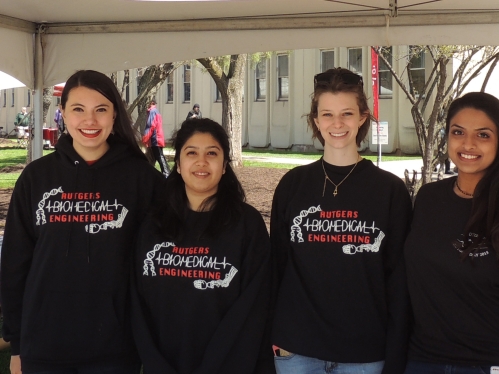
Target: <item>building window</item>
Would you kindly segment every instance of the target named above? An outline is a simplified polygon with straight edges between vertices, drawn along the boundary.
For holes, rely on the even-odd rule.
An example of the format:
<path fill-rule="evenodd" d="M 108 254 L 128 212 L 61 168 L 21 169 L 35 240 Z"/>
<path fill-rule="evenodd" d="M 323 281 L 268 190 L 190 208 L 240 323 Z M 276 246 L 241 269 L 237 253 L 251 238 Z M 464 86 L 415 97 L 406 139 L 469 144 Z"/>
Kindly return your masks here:
<path fill-rule="evenodd" d="M 348 51 L 348 69 L 357 74 L 362 76 L 362 48 L 349 48 Z"/>
<path fill-rule="evenodd" d="M 265 101 L 266 99 L 266 87 L 267 89 L 266 80 L 266 61 L 261 61 L 256 65 L 255 74 L 256 96 L 256 101 Z"/>
<path fill-rule="evenodd" d="M 15 90 L 13 87 L 11 90 L 11 106 L 14 107 L 15 105 Z"/>
<path fill-rule="evenodd" d="M 215 84 L 215 102 L 221 102 L 222 100 L 221 94 L 217 86 Z"/>
<path fill-rule="evenodd" d="M 30 107 L 31 103 L 31 92 L 28 88 L 27 93 L 27 102 L 26 107 Z"/>
<path fill-rule="evenodd" d="M 7 99 L 7 90 L 3 90 L 3 107 L 6 107 Z"/>
<path fill-rule="evenodd" d="M 321 51 L 321 72 L 324 72 L 330 69 L 334 69 L 334 51 L 329 50 L 327 51 Z"/>
<path fill-rule="evenodd" d="M 140 92 L 139 85 L 140 87 L 140 81 L 144 72 L 145 69 L 143 68 L 138 68 L 137 71 L 136 81 L 137 85 L 137 94 L 141 93 Z"/>
<path fill-rule="evenodd" d="M 173 103 L 174 99 L 174 88 L 173 73 L 170 73 L 167 78 L 166 81 L 166 91 L 167 103 Z"/>
<path fill-rule="evenodd" d="M 130 93 L 129 84 L 126 84 L 125 89 L 125 101 L 128 105 L 130 101 Z"/>
<path fill-rule="evenodd" d="M 410 63 L 410 70 L 413 82 L 413 86 L 410 93 L 417 97 L 423 90 L 425 83 L 425 58 L 424 51 L 421 51 L 418 47 L 414 46 L 409 47 L 410 55 L 409 53 Z"/>
<path fill-rule="evenodd" d="M 191 98 L 191 65 L 189 64 L 185 64 L 184 67 L 184 76 L 183 80 L 184 84 L 184 100 L 182 100 L 186 103 L 190 102 Z"/>
<path fill-rule="evenodd" d="M 278 80 L 278 100 L 282 100 L 284 101 L 288 100 L 289 96 L 289 55 L 278 55 L 277 58 Z"/>
<path fill-rule="evenodd" d="M 393 78 L 392 74 L 388 68 L 388 67 L 380 57 L 379 60 L 378 73 L 379 85 L 379 98 L 392 98 L 393 90 Z M 392 47 L 386 48 L 386 47 L 381 49 L 381 53 L 385 57 L 391 66 L 393 64 L 392 55 Z"/>

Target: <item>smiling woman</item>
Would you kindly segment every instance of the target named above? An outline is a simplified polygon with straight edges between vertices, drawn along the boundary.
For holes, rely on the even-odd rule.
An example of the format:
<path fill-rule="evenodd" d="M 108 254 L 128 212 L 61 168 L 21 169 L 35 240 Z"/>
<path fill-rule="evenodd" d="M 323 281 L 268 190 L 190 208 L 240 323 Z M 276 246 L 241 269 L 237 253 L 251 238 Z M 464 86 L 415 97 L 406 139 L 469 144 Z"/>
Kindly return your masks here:
<path fill-rule="evenodd" d="M 409 289 L 415 321 L 409 347 L 409 361 L 406 374 L 459 372 L 469 374 L 494 373 L 499 365 L 499 282 L 499 153 L 499 100 L 490 94 L 479 92 L 471 92 L 457 99 L 450 105 L 446 122 L 449 156 L 458 168 L 458 176 L 450 178 L 423 186 L 418 193 L 415 204 L 411 231 L 405 244 L 405 254 Z"/>
<path fill-rule="evenodd" d="M 402 373 L 405 366 L 405 346 L 407 342 L 408 303 L 402 259 L 402 247 L 408 227 L 411 207 L 409 196 L 403 182 L 394 175 L 377 168 L 358 154 L 358 147 L 368 133 L 371 117 L 360 76 L 346 69 L 338 68 L 316 75 L 308 124 L 313 134 L 324 146 L 324 157 L 308 165 L 296 167 L 284 176 L 275 191 L 271 219 L 271 234 L 273 269 L 280 286 L 274 318 L 272 340 L 275 350 L 274 360 L 277 373 L 324 373 L 325 368 L 336 368 L 343 373 Z"/>
<path fill-rule="evenodd" d="M 131 255 L 138 224 L 144 219 L 163 177 L 149 164 L 138 146 L 131 123 L 118 91 L 110 78 L 100 72 L 86 70 L 77 72 L 68 79 L 61 96 L 63 115 L 69 134 L 63 134 L 55 146 L 56 151 L 28 164 L 16 183 L 7 217 L 2 251 L 1 272 L 1 285 L 4 338 L 12 344 L 11 374 L 27 374 L 46 372 L 79 372 L 84 366 L 85 372 L 135 374 L 139 373 L 139 361 L 131 333 L 128 299 Z"/>
<path fill-rule="evenodd" d="M 116 117 L 116 113 L 112 102 L 95 90 L 80 86 L 71 90 L 67 96 L 67 100 L 63 106 L 62 113 L 67 130 L 73 139 L 73 146 L 78 154 L 86 161 L 94 161 L 99 159 L 109 148 L 107 140 L 113 129 L 114 121 Z"/>
<path fill-rule="evenodd" d="M 272 372 L 272 354 L 270 342 L 264 340 L 264 330 L 267 318 L 270 293 L 270 243 L 262 216 L 251 206 L 244 202 L 245 196 L 243 189 L 230 165 L 228 136 L 222 127 L 211 119 L 187 119 L 174 135 L 175 165 L 161 192 L 165 199 L 158 204 L 155 211 L 141 226 L 134 264 L 136 289 L 132 292 L 133 310 L 133 327 L 137 345 L 146 373 L 179 373 L 256 374 Z"/>

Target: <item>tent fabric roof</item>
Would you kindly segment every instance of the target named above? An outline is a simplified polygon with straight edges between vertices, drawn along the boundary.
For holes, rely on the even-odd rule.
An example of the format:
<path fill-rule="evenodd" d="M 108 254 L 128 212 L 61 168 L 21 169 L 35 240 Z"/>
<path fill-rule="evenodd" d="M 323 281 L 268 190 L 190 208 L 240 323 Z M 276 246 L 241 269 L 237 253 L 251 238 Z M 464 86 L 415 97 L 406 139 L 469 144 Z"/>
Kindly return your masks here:
<path fill-rule="evenodd" d="M 328 48 L 340 46 L 419 44 L 499 44 L 499 2 L 495 0 L 350 0 L 270 0 L 176 1 L 89 0 L 82 1 L 46 0 L 42 2 L 31 0 L 2 0 L 0 7 L 0 50 L 10 52 L 0 55 L 0 70 L 12 75 L 30 87 L 34 87 L 35 73 L 35 34 L 38 30 L 42 36 L 43 58 L 41 78 L 45 87 L 61 82 L 77 69 L 93 69 L 109 72 L 158 63 L 237 53 L 308 48 Z"/>

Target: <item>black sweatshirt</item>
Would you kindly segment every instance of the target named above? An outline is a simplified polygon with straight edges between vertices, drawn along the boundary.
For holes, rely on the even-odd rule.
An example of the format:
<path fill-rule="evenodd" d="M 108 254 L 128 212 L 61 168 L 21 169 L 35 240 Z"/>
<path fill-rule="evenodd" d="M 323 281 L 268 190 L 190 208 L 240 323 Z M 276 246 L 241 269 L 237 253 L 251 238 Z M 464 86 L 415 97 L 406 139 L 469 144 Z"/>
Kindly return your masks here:
<path fill-rule="evenodd" d="M 265 325 L 268 317 L 268 307 L 270 295 L 270 242 L 266 228 L 260 213 L 250 206 L 244 203 L 242 216 L 235 226 L 215 239 L 197 237 L 207 226 L 211 216 L 210 212 L 189 212 L 186 221 L 187 230 L 183 240 L 176 243 L 165 238 L 150 218 L 141 227 L 135 259 L 135 271 L 137 290 L 132 295 L 134 335 L 146 374 L 241 374 L 262 373 L 263 369 L 257 369 Z M 267 349 L 262 351 L 269 353 L 268 362 L 272 365 L 270 342 Z"/>
<path fill-rule="evenodd" d="M 369 160 L 362 160 L 338 188 L 338 196 L 333 196 L 334 186 L 328 181 L 323 198 L 325 176 L 320 160 L 309 165 L 295 168 L 283 177 L 275 192 L 272 210 L 271 225 L 272 263 L 280 284 L 273 329 L 273 344 L 290 352 L 327 361 L 347 363 L 364 363 L 385 360 L 384 374 L 404 372 L 408 333 L 408 301 L 402 252 L 403 244 L 410 220 L 411 206 L 409 195 L 402 181 L 394 175 L 377 168 Z M 328 175 L 337 185 L 352 169 L 353 165 L 340 167 L 324 163 Z"/>
<path fill-rule="evenodd" d="M 423 186 L 418 193 L 415 205 L 412 227 L 405 245 L 405 255 L 410 296 L 415 319 L 414 329 L 410 342 L 409 359 L 441 364 L 466 365 L 499 365 L 499 266 L 495 250 L 489 245 L 485 245 L 463 262 L 461 258 L 464 229 L 471 212 L 472 200 L 458 197 L 452 190 L 456 178 L 449 178 L 445 180 Z"/>
<path fill-rule="evenodd" d="M 1 292 L 4 321 L 3 329 L 5 339 L 11 342 L 12 354 L 20 354 L 23 369 L 40 370 L 69 367 L 75 365 L 123 362 L 138 360 L 132 338 L 129 314 L 129 271 L 135 233 L 150 207 L 156 187 L 164 178 L 145 161 L 131 154 L 126 145 L 111 135 L 108 141 L 110 148 L 100 159 L 90 166 L 75 152 L 70 135 L 62 135 L 56 146 L 56 151 L 29 164 L 16 183 L 8 213 L 2 250 L 1 271 Z"/>

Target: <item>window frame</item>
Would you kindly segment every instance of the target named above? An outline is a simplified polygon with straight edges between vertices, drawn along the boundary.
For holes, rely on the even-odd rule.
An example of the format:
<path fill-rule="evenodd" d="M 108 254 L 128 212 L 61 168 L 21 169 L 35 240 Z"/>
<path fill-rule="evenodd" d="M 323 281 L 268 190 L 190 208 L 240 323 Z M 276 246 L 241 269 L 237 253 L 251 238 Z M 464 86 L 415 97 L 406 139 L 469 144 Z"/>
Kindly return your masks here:
<path fill-rule="evenodd" d="M 327 71 L 327 70 L 335 68 L 334 60 L 335 58 L 335 52 L 334 48 L 333 50 L 329 49 L 331 50 L 322 50 L 320 51 L 321 55 L 321 64 L 320 71 L 323 72 Z M 327 53 L 332 53 L 332 66 L 330 67 L 325 67 L 324 64 L 324 55 Z"/>
<path fill-rule="evenodd" d="M 378 94 L 380 99 L 393 99 L 393 75 L 388 68 L 381 59 L 379 59 L 378 68 Z M 392 67 L 393 65 L 393 47 L 392 46 L 383 48 L 387 48 L 388 56 L 384 54 L 385 58 L 389 56 L 389 62 Z M 389 81 L 389 87 L 381 85 L 384 78 L 382 78 L 382 74 L 386 74 L 390 77 Z M 382 87 L 386 88 L 392 92 L 391 94 L 387 94 L 380 92 L 382 91 Z M 383 68 L 381 67 L 383 63 Z"/>
<path fill-rule="evenodd" d="M 265 60 L 257 63 L 255 67 L 255 102 L 265 102 L 267 99 L 267 61 Z M 264 70 L 260 70 L 260 66 L 264 66 Z M 262 85 L 264 88 L 264 92 L 262 95 Z"/>
<path fill-rule="evenodd" d="M 183 72 L 183 103 L 190 103 L 191 101 L 191 97 L 192 87 L 191 83 L 192 77 L 192 69 L 190 64 L 184 64 L 183 67 L 184 67 Z M 189 75 L 188 82 L 186 79 L 187 72 L 189 72 L 188 77 Z"/>
<path fill-rule="evenodd" d="M 173 73 L 170 73 L 166 79 L 166 104 L 173 104 L 174 102 L 174 77 Z"/>
<path fill-rule="evenodd" d="M 411 61 L 411 65 L 410 69 L 408 67 L 408 71 L 410 70 L 413 80 L 413 83 L 415 77 L 414 72 L 419 73 L 417 74 L 422 74 L 422 86 L 421 85 L 417 86 L 420 87 L 424 87 L 426 80 L 425 54 L 424 50 L 420 52 L 420 54 L 418 57 L 412 56 L 412 50 L 416 47 L 411 45 L 409 47 L 409 52 L 408 56 L 410 63 Z M 410 86 L 411 94 L 417 98 L 419 97 L 419 92 L 416 90 L 412 89 L 417 87 L 411 87 Z M 412 65 L 412 60 L 419 60 L 420 62 L 420 66 L 414 67 Z"/>
<path fill-rule="evenodd" d="M 277 101 L 289 101 L 289 54 L 281 54 L 277 56 Z M 281 65 L 282 67 L 281 60 L 285 58 L 287 60 L 286 63 L 287 64 L 286 69 L 286 74 L 281 73 Z M 285 87 L 284 82 L 287 82 L 287 96 L 283 92 Z"/>
<path fill-rule="evenodd" d="M 363 77 L 363 59 L 364 57 L 363 52 L 363 48 L 361 47 L 352 47 L 347 49 L 347 65 L 349 70 Z M 351 56 L 350 52 L 356 50 L 360 50 L 360 70 L 353 64 L 351 60 Z M 358 57 L 357 57 L 355 62 L 356 64 L 355 65 L 357 65 Z"/>

